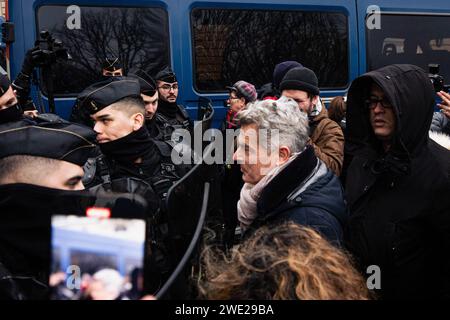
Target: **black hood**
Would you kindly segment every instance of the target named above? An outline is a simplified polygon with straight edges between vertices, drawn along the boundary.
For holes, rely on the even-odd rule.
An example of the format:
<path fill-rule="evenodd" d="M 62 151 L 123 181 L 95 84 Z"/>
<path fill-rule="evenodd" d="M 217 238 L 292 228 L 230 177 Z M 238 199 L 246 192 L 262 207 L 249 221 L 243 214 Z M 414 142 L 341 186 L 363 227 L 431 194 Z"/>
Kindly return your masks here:
<path fill-rule="evenodd" d="M 392 105 L 396 116 L 396 128 L 391 147 L 387 156 L 409 162 L 414 155 L 425 147 L 428 142 L 428 134 L 433 114 L 434 102 L 434 89 L 426 73 L 417 66 L 405 64 L 387 66 L 377 70 L 369 72 L 354 80 L 348 92 L 347 107 L 346 152 L 354 156 L 361 151 L 374 151 L 379 154 L 380 143 L 375 137 L 369 121 L 369 113 L 364 103 L 368 96 L 371 84 L 376 83 L 381 88 Z"/>

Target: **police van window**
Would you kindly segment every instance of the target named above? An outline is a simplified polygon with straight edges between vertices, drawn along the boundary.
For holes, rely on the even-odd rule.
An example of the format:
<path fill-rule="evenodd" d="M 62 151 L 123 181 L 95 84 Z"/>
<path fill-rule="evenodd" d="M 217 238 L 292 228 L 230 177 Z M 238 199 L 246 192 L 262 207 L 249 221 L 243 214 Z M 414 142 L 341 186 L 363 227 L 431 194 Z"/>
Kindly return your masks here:
<path fill-rule="evenodd" d="M 382 14 L 380 18 L 380 29 L 367 29 L 367 60 L 368 70 L 373 70 L 391 64 L 403 63 L 414 64 L 422 68 L 428 72 L 428 64 L 440 64 L 440 74 L 443 76 L 446 83 L 450 83 L 450 16 L 398 14 Z"/>
<path fill-rule="evenodd" d="M 349 80 L 348 67 L 348 36 L 347 17 L 344 13 L 325 12 L 253 10 L 213 9 L 194 9 L 191 14 L 192 30 L 194 46 L 193 53 L 195 63 L 194 72 L 196 90 L 203 92 L 223 92 L 225 87 L 239 80 L 245 80 L 254 84 L 258 87 L 272 81 L 273 67 L 278 63 L 288 60 L 296 60 L 315 71 L 318 76 L 321 88 L 338 88 L 346 86 Z"/>
<path fill-rule="evenodd" d="M 106 56 L 114 56 L 119 58 L 123 66 L 124 75 L 139 69 L 143 69 L 151 75 L 155 74 L 169 63 L 169 43 L 168 16 L 165 9 L 156 7 L 136 8 L 87 7 L 81 6 L 79 12 L 68 10 L 68 6 L 41 6 L 37 11 L 37 30 L 48 30 L 54 38 L 60 39 L 67 48 L 72 59 L 66 62 L 61 62 L 54 67 L 55 73 L 54 83 L 56 95 L 75 95 L 94 82 L 101 80 L 101 66 Z"/>

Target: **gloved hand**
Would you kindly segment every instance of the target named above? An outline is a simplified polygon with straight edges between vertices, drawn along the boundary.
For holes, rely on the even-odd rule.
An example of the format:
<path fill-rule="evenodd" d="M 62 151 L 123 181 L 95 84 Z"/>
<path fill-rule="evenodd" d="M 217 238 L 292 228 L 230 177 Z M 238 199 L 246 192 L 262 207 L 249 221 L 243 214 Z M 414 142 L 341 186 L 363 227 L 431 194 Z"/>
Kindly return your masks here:
<path fill-rule="evenodd" d="M 22 67 L 21 73 L 26 74 L 24 75 L 30 76 L 34 68 L 41 65 L 45 62 L 45 55 L 43 51 L 41 50 L 39 46 L 35 46 L 27 51 Z"/>
<path fill-rule="evenodd" d="M 21 72 L 13 82 L 11 85 L 16 94 L 16 96 L 18 100 L 19 105 L 21 106 L 22 110 L 35 110 L 35 107 L 33 102 L 29 95 L 30 95 L 31 77 Z"/>

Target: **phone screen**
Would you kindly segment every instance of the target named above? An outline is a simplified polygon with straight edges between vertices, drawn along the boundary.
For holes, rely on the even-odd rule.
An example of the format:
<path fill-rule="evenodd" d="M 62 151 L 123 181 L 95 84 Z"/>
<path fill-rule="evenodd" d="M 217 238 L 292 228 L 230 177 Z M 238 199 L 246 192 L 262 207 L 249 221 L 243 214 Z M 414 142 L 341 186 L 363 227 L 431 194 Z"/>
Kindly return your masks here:
<path fill-rule="evenodd" d="M 57 215 L 52 217 L 52 227 L 51 246 L 52 254 L 49 283 L 51 288 L 50 298 L 54 300 L 120 300 L 137 299 L 141 297 L 144 283 L 143 278 L 146 225 L 144 220 L 136 219 L 122 219 L 97 216 L 93 217 L 67 216 Z"/>

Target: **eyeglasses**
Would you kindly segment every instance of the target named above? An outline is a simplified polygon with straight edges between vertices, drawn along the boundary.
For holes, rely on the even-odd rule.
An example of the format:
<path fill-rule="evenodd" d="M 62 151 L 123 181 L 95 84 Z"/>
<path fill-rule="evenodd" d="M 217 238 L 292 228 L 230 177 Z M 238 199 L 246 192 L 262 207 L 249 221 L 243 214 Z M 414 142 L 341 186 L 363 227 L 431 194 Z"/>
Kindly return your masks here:
<path fill-rule="evenodd" d="M 172 89 L 174 90 L 178 90 L 178 84 L 175 84 L 171 85 L 169 84 L 165 84 L 157 88 L 164 90 L 165 91 L 170 91 Z"/>
<path fill-rule="evenodd" d="M 381 106 L 385 109 L 392 109 L 393 107 L 391 103 L 383 99 L 372 98 L 368 98 L 370 99 L 365 100 L 366 107 L 369 109 L 373 109 L 379 104 L 377 103 L 381 103 Z"/>

